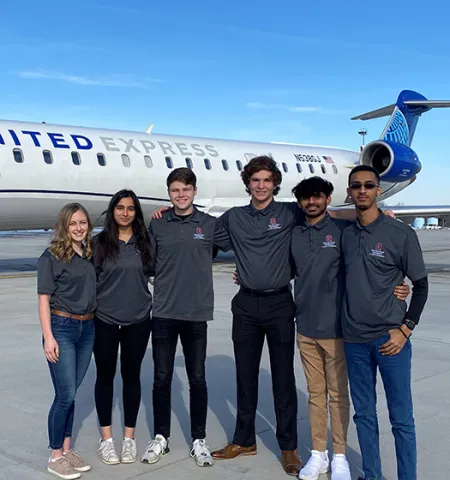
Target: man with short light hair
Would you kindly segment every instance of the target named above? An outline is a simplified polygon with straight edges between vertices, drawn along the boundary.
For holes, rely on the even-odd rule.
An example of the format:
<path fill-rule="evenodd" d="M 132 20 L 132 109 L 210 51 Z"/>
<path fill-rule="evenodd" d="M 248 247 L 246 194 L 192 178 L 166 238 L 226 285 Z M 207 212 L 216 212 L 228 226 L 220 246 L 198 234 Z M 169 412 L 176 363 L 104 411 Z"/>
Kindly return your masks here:
<path fill-rule="evenodd" d="M 206 444 L 206 424 L 208 401 L 205 367 L 207 347 L 207 322 L 213 320 L 213 307 L 214 299 L 212 269 L 213 247 L 229 250 L 229 237 L 227 233 L 215 218 L 198 210 L 193 204 L 197 191 L 196 175 L 190 168 L 177 168 L 172 171 L 167 179 L 168 194 L 173 207 L 163 213 L 161 219 L 153 219 L 149 226 L 150 238 L 154 245 L 155 272 L 154 285 L 152 343 L 154 370 L 153 399 L 154 425 L 154 439 L 149 442 L 142 457 L 142 462 L 152 464 L 169 453 L 169 440 L 171 428 L 171 388 L 177 344 L 179 338 L 183 348 L 189 385 L 192 448 L 189 453 L 200 467 L 213 465 L 213 460 Z"/>

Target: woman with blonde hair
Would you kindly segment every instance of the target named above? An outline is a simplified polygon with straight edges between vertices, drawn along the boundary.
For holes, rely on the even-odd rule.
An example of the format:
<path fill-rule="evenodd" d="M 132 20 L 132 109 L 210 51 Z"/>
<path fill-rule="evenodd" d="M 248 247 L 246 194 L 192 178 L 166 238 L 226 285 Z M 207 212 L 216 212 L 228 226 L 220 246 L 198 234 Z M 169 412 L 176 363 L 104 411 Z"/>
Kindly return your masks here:
<path fill-rule="evenodd" d="M 96 306 L 96 275 L 91 259 L 92 255 L 91 246 L 92 225 L 86 209 L 80 203 L 71 203 L 63 207 L 59 213 L 50 247 L 45 250 L 38 262 L 38 279 L 37 286 L 39 313 L 43 336 L 43 346 L 55 391 L 55 397 L 48 416 L 49 448 L 53 450 L 47 466 L 48 471 L 61 478 L 70 480 L 81 477 L 80 472 L 88 471 L 91 467 L 85 463 L 77 453 L 70 449 L 76 393 L 88 369 L 92 354 L 94 341 L 94 313 Z"/>

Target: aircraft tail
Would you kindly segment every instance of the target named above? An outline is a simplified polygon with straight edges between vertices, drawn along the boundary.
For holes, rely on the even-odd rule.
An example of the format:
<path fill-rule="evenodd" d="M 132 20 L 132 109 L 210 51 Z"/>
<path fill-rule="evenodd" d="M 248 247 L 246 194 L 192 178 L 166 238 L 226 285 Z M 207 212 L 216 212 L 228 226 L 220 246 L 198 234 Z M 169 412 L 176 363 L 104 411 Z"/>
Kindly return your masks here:
<path fill-rule="evenodd" d="M 390 115 L 390 117 L 380 139 L 395 142 L 409 147 L 411 145 L 419 118 L 422 114 L 427 112 L 433 108 L 450 108 L 450 101 L 446 101 L 428 100 L 422 95 L 414 91 L 408 90 L 403 90 L 399 95 L 396 103 L 352 118 L 352 120 L 367 120 L 384 117 Z"/>

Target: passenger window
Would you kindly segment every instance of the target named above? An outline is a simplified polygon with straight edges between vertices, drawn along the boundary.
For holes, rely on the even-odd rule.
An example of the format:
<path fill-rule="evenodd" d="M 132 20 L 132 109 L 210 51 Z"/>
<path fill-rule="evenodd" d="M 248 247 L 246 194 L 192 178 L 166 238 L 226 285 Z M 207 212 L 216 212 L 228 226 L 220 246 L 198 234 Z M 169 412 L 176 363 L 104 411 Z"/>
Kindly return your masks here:
<path fill-rule="evenodd" d="M 282 165 L 284 172 L 288 173 L 286 172 L 288 172 L 288 167 L 286 163 L 284 162 L 283 161 Z"/>
<path fill-rule="evenodd" d="M 125 167 L 129 167 L 131 166 L 131 162 L 129 156 L 125 154 L 122 154 L 121 156 L 123 164 Z"/>
<path fill-rule="evenodd" d="M 296 165 L 298 173 L 302 173 L 302 167 L 300 163 L 296 163 Z"/>
<path fill-rule="evenodd" d="M 185 159 L 187 168 L 193 169 L 193 161 L 189 158 L 187 158 Z"/>
<path fill-rule="evenodd" d="M 145 155 L 144 158 L 144 162 L 147 168 L 151 168 L 153 167 L 153 163 L 151 157 L 147 155 Z"/>
<path fill-rule="evenodd" d="M 326 175 L 326 169 L 325 165 L 321 164 L 321 169 L 324 175 L 325 173 Z"/>
<path fill-rule="evenodd" d="M 222 165 L 224 170 L 227 171 L 229 170 L 229 166 L 227 160 L 223 159 L 222 160 Z"/>
<path fill-rule="evenodd" d="M 314 166 L 311 164 L 309 164 L 309 166 L 310 172 L 314 174 Z"/>
<path fill-rule="evenodd" d="M 240 172 L 242 169 L 242 162 L 239 160 L 237 160 L 236 163 L 237 168 Z"/>
<path fill-rule="evenodd" d="M 206 158 L 204 160 L 205 166 L 207 170 L 211 170 L 212 166 L 210 160 Z"/>
<path fill-rule="evenodd" d="M 81 161 L 80 156 L 78 152 L 71 152 L 71 156 L 73 164 L 76 165 L 80 165 L 81 163 Z"/>
<path fill-rule="evenodd" d="M 24 161 L 23 154 L 21 150 L 21 149 L 16 148 L 14 149 L 13 150 L 13 156 L 16 163 L 23 163 Z"/>
<path fill-rule="evenodd" d="M 167 157 L 169 156 L 165 157 L 166 164 L 168 168 L 173 168 L 173 163 L 171 157 Z"/>
<path fill-rule="evenodd" d="M 332 165 L 332 167 L 334 174 L 337 174 L 338 172 L 336 165 Z"/>
<path fill-rule="evenodd" d="M 47 150 L 44 150 L 43 153 L 43 157 L 46 164 L 52 164 L 53 162 L 53 160 L 51 152 Z"/>
<path fill-rule="evenodd" d="M 104 154 L 100 153 L 98 153 L 97 156 L 98 164 L 101 166 L 106 166 L 106 159 Z"/>

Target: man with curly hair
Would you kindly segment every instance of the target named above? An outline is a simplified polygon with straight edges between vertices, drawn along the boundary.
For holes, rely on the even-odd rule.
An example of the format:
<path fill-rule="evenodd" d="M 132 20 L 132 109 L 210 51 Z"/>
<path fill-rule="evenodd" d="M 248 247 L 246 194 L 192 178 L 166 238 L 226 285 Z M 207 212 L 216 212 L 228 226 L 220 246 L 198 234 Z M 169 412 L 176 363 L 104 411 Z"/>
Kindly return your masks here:
<path fill-rule="evenodd" d="M 225 447 L 212 453 L 215 459 L 231 459 L 241 455 L 255 455 L 257 451 L 256 445 L 255 422 L 258 397 L 258 377 L 263 346 L 266 336 L 269 350 L 277 425 L 276 434 L 282 454 L 282 462 L 285 472 L 289 475 L 297 476 L 301 467 L 301 461 L 297 453 L 297 399 L 294 370 L 295 324 L 294 320 L 295 308 L 290 286 L 292 271 L 289 256 L 289 250 L 292 228 L 303 215 L 295 203 L 282 203 L 274 200 L 280 189 L 282 175 L 274 160 L 268 156 L 260 156 L 252 159 L 245 167 L 241 175 L 247 192 L 251 197 L 250 205 L 229 209 L 219 220 L 229 233 L 235 255 L 240 285 L 240 289 L 232 302 L 233 324 L 232 331 L 237 377 L 237 419 L 233 441 Z"/>

